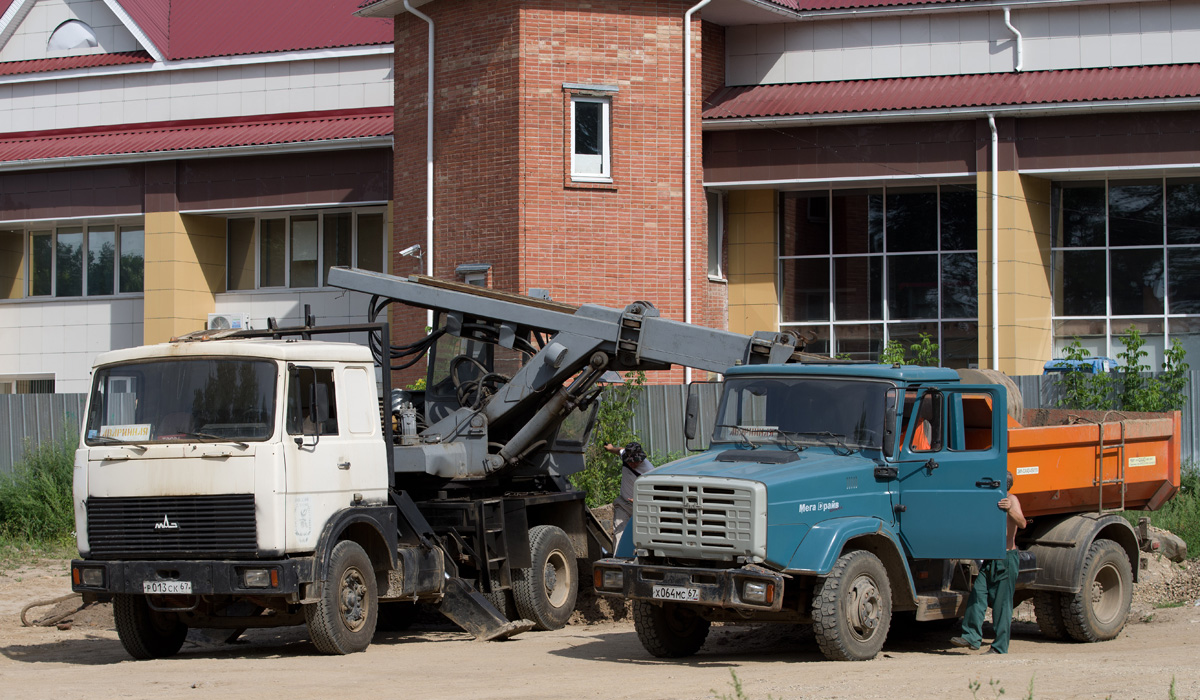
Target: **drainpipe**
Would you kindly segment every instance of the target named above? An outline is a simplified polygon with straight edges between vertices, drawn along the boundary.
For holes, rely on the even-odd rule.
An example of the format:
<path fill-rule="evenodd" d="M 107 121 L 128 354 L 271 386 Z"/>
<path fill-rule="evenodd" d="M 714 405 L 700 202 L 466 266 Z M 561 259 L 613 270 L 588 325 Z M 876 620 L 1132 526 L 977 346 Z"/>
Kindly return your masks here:
<path fill-rule="evenodd" d="M 988 124 L 991 132 L 990 217 L 990 302 L 992 322 L 991 335 L 991 361 L 992 369 L 999 370 L 999 358 L 998 277 L 998 149 L 998 135 L 994 114 L 988 114 Z"/>
<path fill-rule="evenodd" d="M 1010 7 L 1004 7 L 1004 21 L 1005 25 L 1013 34 L 1015 38 L 1015 72 L 1020 72 L 1022 69 L 1023 43 L 1023 38 L 1021 34 L 1011 22 Z"/>
<path fill-rule="evenodd" d="M 426 145 L 426 235 L 424 253 L 427 275 L 432 277 L 434 273 L 434 161 L 433 157 L 434 121 L 433 101 L 434 93 L 434 24 L 432 19 L 412 6 L 408 0 L 404 0 L 405 9 L 428 24 L 427 54 L 427 84 Z M 428 310 L 426 326 L 432 327 L 433 322 L 433 310 Z"/>
<path fill-rule="evenodd" d="M 693 319 L 692 306 L 692 205 L 691 168 L 692 159 L 691 126 L 692 77 L 691 62 L 691 24 L 693 15 L 712 0 L 702 0 L 687 10 L 684 16 L 684 46 L 683 69 L 684 92 L 683 117 L 684 160 L 683 181 L 684 256 L 684 322 L 691 324 Z M 688 366 L 685 370 L 685 383 L 690 384 L 692 380 L 692 368 Z"/>

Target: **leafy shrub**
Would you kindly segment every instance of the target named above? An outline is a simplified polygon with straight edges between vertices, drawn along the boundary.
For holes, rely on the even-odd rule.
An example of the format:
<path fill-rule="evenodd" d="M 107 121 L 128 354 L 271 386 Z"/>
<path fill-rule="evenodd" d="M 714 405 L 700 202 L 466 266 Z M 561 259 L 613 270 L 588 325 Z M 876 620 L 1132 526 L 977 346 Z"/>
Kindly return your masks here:
<path fill-rule="evenodd" d="M 66 436 L 57 440 L 29 448 L 11 474 L 0 475 L 0 531 L 7 537 L 38 541 L 64 542 L 70 539 L 74 526 L 72 484 L 75 437 Z"/>
<path fill-rule="evenodd" d="M 604 446 L 610 443 L 619 447 L 637 439 L 632 426 L 636 408 L 645 380 L 645 373 L 640 371 L 626 373 L 622 384 L 607 386 L 601 399 L 590 442 L 585 453 L 585 469 L 572 476 L 571 481 L 575 487 L 587 493 L 586 504 L 590 507 L 598 507 L 612 502 L 619 495 L 621 472 L 621 465 L 617 456 L 605 451 Z"/>
<path fill-rule="evenodd" d="M 1178 493 L 1158 510 L 1152 512 L 1128 511 L 1124 514 L 1131 524 L 1136 525 L 1139 518 L 1148 516 L 1153 526 L 1170 531 L 1180 537 L 1187 543 L 1189 558 L 1200 556 L 1200 466 L 1195 461 L 1184 465 L 1181 476 L 1181 487 Z"/>
<path fill-rule="evenodd" d="M 1058 406 L 1078 410 L 1120 410 L 1138 412 L 1158 412 L 1182 409 L 1187 400 L 1186 390 L 1189 366 L 1185 361 L 1186 351 L 1177 338 L 1165 352 L 1160 374 L 1150 376 L 1151 366 L 1143 363 L 1148 354 L 1144 349 L 1146 341 L 1132 324 L 1119 339 L 1125 349 L 1117 355 L 1122 364 L 1114 371 L 1094 373 L 1082 371 L 1068 371 L 1062 376 L 1063 395 L 1058 402 Z M 1066 360 L 1087 360 L 1092 354 L 1076 339 L 1065 350 Z"/>

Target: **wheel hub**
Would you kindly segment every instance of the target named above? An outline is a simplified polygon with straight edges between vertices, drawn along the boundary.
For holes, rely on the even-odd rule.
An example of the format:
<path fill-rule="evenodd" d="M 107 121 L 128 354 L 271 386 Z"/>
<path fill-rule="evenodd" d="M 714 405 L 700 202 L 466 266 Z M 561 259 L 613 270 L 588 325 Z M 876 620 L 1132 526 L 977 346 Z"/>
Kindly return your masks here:
<path fill-rule="evenodd" d="M 343 620 L 348 628 L 355 632 L 362 629 L 366 622 L 367 615 L 366 606 L 368 602 L 368 589 L 361 573 L 356 569 L 349 569 L 345 574 L 342 580 L 340 602 L 340 607 Z"/>
<path fill-rule="evenodd" d="M 869 639 L 880 626 L 883 607 L 878 588 L 873 580 L 866 576 L 861 576 L 853 581 L 848 592 L 847 600 L 849 625 L 853 635 L 860 639 Z"/>

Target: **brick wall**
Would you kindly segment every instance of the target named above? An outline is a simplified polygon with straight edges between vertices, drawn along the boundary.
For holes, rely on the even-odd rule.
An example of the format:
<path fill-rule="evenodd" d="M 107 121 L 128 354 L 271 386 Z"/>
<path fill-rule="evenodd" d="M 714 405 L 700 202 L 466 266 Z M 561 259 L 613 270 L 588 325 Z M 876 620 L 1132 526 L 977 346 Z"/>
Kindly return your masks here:
<path fill-rule="evenodd" d="M 665 317 L 683 319 L 682 66 L 684 2 L 599 3 L 578 1 L 466 1 L 426 5 L 436 24 L 435 169 L 435 275 L 452 279 L 459 264 L 490 263 L 493 287 L 513 292 L 546 287 L 556 300 L 621 306 L 637 298 L 653 302 Z M 395 252 L 424 239 L 426 24 L 404 13 L 396 18 Z M 616 85 L 612 110 L 612 187 L 576 187 L 568 181 L 568 101 L 564 98 L 563 83 Z M 700 104 L 711 81 L 696 81 L 693 93 L 693 314 L 695 322 L 725 328 L 725 287 L 706 278 L 707 244 L 701 161 Z M 698 78 L 703 65 L 701 21 L 693 22 L 693 68 Z M 414 259 L 393 259 L 393 269 L 401 274 L 416 267 Z M 710 29 L 703 36 L 724 38 Z M 396 338 L 411 338 L 398 328 Z"/>

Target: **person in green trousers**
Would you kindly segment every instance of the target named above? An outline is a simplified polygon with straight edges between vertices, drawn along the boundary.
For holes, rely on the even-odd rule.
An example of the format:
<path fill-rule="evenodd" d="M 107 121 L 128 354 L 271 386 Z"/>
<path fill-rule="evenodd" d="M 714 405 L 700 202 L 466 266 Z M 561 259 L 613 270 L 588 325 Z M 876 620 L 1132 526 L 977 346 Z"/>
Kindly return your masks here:
<path fill-rule="evenodd" d="M 1019 552 L 1015 543 L 1016 532 L 1027 524 L 1018 498 L 1010 493 L 998 502 L 998 507 L 1007 513 L 1006 524 L 1006 558 L 986 561 L 974 582 L 962 624 L 962 635 L 950 639 L 953 645 L 978 650 L 982 643 L 982 625 L 987 608 L 992 608 L 992 618 L 995 636 L 987 654 L 1007 654 L 1009 645 L 1014 592 L 1019 570 Z M 1013 475 L 1007 473 L 1007 490 L 1011 491 L 1013 484 Z"/>

